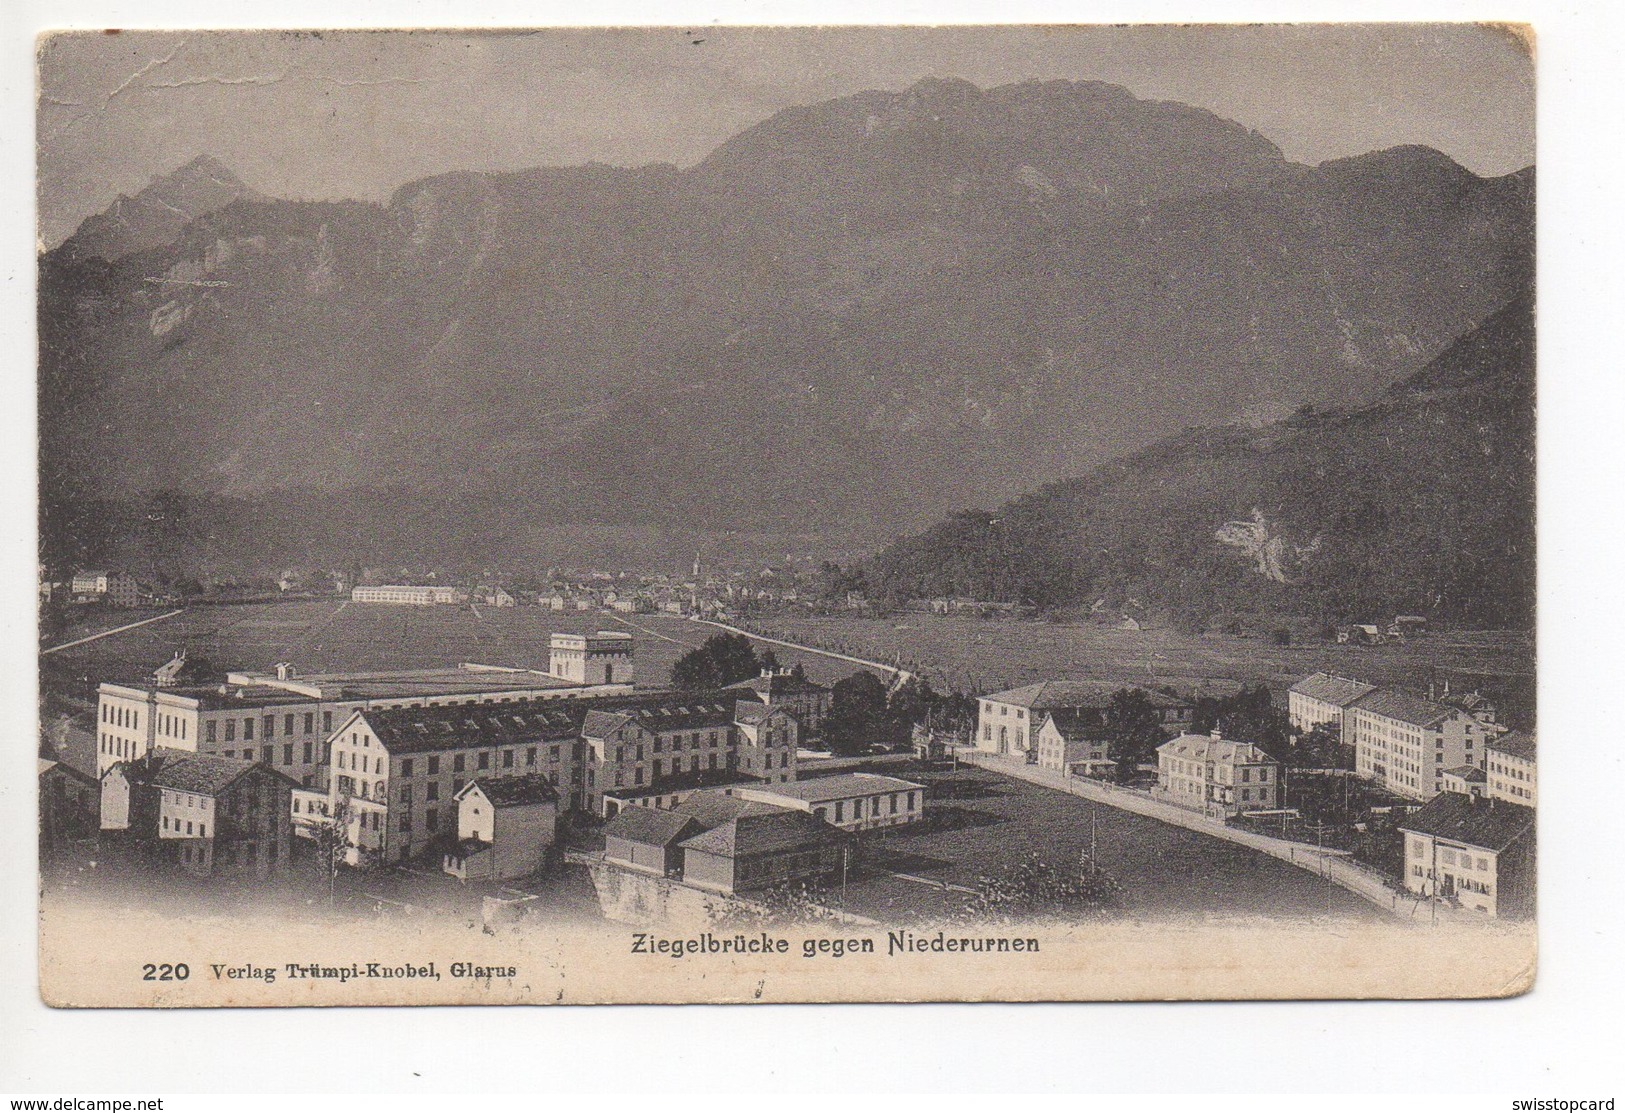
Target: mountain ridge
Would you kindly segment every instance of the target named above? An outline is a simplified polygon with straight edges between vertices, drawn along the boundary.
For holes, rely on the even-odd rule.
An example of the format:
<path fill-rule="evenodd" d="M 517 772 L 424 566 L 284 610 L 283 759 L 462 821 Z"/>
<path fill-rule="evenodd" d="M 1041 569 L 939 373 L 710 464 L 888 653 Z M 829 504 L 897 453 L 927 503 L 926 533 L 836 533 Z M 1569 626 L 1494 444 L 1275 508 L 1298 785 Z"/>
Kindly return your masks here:
<path fill-rule="evenodd" d="M 460 502 L 528 518 L 532 532 L 604 525 L 821 536 L 840 546 L 882 541 L 888 529 L 922 527 L 951 506 L 991 503 L 1146 445 L 1173 428 L 1302 405 L 1346 405 L 1378 394 L 1528 283 L 1533 203 L 1527 181 L 1411 171 L 1406 153 L 1327 169 L 1289 164 L 1269 141 L 1210 113 L 1087 83 L 1024 83 L 992 89 L 943 83 L 789 109 L 725 142 L 693 168 L 584 166 L 441 175 L 402 185 L 385 204 L 234 199 L 189 221 L 171 242 L 101 261 L 64 248 L 41 257 L 41 438 L 46 490 L 136 500 L 169 488 L 204 498 L 275 500 L 313 489 L 331 501 L 404 487 Z"/>

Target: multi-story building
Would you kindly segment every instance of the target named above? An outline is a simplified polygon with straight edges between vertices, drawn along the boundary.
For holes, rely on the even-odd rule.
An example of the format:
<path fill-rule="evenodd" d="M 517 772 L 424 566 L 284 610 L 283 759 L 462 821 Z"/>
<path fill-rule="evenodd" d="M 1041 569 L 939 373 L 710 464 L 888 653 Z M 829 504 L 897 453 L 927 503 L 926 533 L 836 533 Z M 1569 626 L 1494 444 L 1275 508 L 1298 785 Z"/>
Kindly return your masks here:
<path fill-rule="evenodd" d="M 291 780 L 261 763 L 159 748 L 134 761 L 117 763 L 103 780 L 102 827 L 106 830 L 120 830 L 186 871 L 202 877 L 222 872 L 250 873 L 262 877 L 287 866 L 291 851 Z"/>
<path fill-rule="evenodd" d="M 1037 764 L 1041 767 L 1087 777 L 1103 776 L 1115 769 L 1116 762 L 1108 756 L 1108 742 L 1101 734 L 1100 728 L 1091 717 L 1082 716 L 1073 711 L 1065 709 L 1044 713 L 1036 735 Z"/>
<path fill-rule="evenodd" d="M 1353 745 L 1352 737 L 1345 733 L 1345 714 L 1351 705 L 1377 689 L 1374 685 L 1349 678 L 1318 672 L 1295 682 L 1288 691 L 1288 712 L 1292 730 L 1299 732 L 1308 732 L 1318 726 L 1330 726 L 1339 736 L 1345 745 Z"/>
<path fill-rule="evenodd" d="M 338 726 L 330 740 L 328 815 L 346 814 L 352 862 L 392 862 L 416 855 L 455 829 L 454 796 L 471 780 L 535 774 L 547 778 L 567 808 L 605 813 L 605 790 L 656 784 L 667 775 L 704 770 L 738 772 L 767 769 L 793 780 L 796 772 L 794 721 L 781 711 L 762 720 L 754 705 L 726 691 L 575 699 L 538 699 L 500 704 L 359 710 Z"/>
<path fill-rule="evenodd" d="M 357 709 L 478 704 L 631 692 L 630 682 L 585 687 L 536 671 L 468 665 L 456 668 L 300 675 L 284 664 L 275 673 L 231 672 L 220 685 L 176 684 L 167 676 L 149 685 L 104 683 L 99 686 L 97 776 L 117 762 L 138 758 L 157 746 L 262 762 L 309 788 L 325 788 L 325 743 L 337 727 Z"/>
<path fill-rule="evenodd" d="M 1492 738 L 1486 745 L 1485 773 L 1487 784 L 1487 793 L 1490 797 L 1533 808 L 1537 806 L 1536 760 L 1536 739 L 1533 732 L 1509 731 Z"/>
<path fill-rule="evenodd" d="M 1084 730 L 1104 729 L 1112 697 L 1121 686 L 1089 682 L 1048 681 L 981 696 L 979 703 L 976 745 L 982 751 L 1000 754 L 1025 754 L 1036 762 L 1036 732 L 1043 722 L 1043 713 L 1061 711 L 1070 713 Z M 1164 729 L 1171 733 L 1187 729 L 1191 723 L 1192 705 L 1183 699 L 1152 690 L 1133 689 L 1142 692 L 1155 710 Z"/>
<path fill-rule="evenodd" d="M 1500 799 L 1442 792 L 1398 824 L 1405 837 L 1404 882 L 1408 891 L 1424 897 L 1438 896 L 1492 917 L 1521 917 L 1534 912 L 1535 809 Z"/>
<path fill-rule="evenodd" d="M 1485 759 L 1484 741 L 1495 732 L 1462 709 L 1403 693 L 1378 689 L 1359 698 L 1345 710 L 1347 733 L 1352 736 L 1357 774 L 1398 795 L 1417 800 L 1427 800 L 1443 790 L 1443 771 L 1465 765 L 1482 767 Z"/>
<path fill-rule="evenodd" d="M 550 638 L 549 672 L 553 676 L 570 683 L 584 685 L 632 684 L 634 679 L 633 636 L 627 633 L 614 631 L 599 631 L 591 635 L 555 633 Z"/>
<path fill-rule="evenodd" d="M 759 702 L 789 711 L 798 721 L 802 739 L 821 737 L 824 720 L 829 715 L 833 700 L 832 690 L 788 669 L 764 669 L 759 676 L 733 687 L 750 691 Z"/>
<path fill-rule="evenodd" d="M 850 832 L 905 825 L 922 819 L 924 812 L 924 785 L 890 776 L 859 772 L 819 777 L 787 784 L 735 786 L 724 791 L 731 796 L 809 813 L 839 829 Z"/>
<path fill-rule="evenodd" d="M 139 583 L 129 573 L 100 570 L 88 570 L 74 573 L 70 586 L 71 595 L 76 599 L 89 600 L 101 600 L 119 607 L 137 607 L 141 601 L 141 591 Z"/>
<path fill-rule="evenodd" d="M 1280 765 L 1255 744 L 1223 739 L 1217 729 L 1209 735 L 1184 734 L 1158 747 L 1158 782 L 1154 797 L 1217 817 L 1229 817 L 1245 811 L 1266 810 L 1280 806 Z"/>
<path fill-rule="evenodd" d="M 426 585 L 378 585 L 374 586 L 358 586 L 352 589 L 351 601 L 361 603 L 373 603 L 426 606 L 443 604 L 454 605 L 468 602 L 470 597 L 467 591 L 457 587 Z"/>

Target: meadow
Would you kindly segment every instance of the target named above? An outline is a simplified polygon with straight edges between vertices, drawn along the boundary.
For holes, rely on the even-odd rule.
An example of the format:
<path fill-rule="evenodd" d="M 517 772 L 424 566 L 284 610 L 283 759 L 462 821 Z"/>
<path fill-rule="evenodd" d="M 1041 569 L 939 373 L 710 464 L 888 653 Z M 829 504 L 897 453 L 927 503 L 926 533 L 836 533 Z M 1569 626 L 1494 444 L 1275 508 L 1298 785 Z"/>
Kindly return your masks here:
<path fill-rule="evenodd" d="M 1093 680 L 1117 683 L 1170 684 L 1182 690 L 1229 690 L 1239 683 L 1264 683 L 1279 694 L 1302 676 L 1322 669 L 1380 684 L 1426 691 L 1429 682 L 1498 692 L 1510 706 L 1533 708 L 1534 639 L 1528 634 L 1492 631 L 1443 632 L 1420 635 L 1404 643 L 1365 646 L 1310 640 L 1283 646 L 1264 638 L 1183 634 L 1167 628 L 1126 631 L 1089 623 L 908 613 L 894 617 L 754 615 L 750 627 L 767 634 L 891 663 L 898 661 L 942 690 L 990 692 L 1048 679 Z"/>

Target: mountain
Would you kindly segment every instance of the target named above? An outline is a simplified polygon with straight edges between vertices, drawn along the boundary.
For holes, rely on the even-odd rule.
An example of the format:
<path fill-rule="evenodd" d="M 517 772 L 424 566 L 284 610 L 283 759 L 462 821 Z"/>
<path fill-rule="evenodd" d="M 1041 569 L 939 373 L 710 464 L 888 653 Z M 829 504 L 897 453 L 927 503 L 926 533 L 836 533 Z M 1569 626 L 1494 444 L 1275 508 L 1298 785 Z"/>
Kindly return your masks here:
<path fill-rule="evenodd" d="M 588 166 L 435 177 L 403 186 L 385 205 L 236 199 L 194 217 L 166 241 L 96 254 L 92 222 L 41 262 L 41 468 L 55 523 L 92 520 L 170 491 L 210 514 L 213 560 L 389 558 L 406 549 L 426 561 L 551 560 L 584 535 L 636 537 L 686 553 L 703 534 L 733 545 L 864 546 L 930 522 L 953 506 L 986 505 L 1153 443 L 1175 428 L 1367 401 L 1530 284 L 1533 172 L 1483 180 L 1431 149 L 1400 148 L 1311 168 L 1289 163 L 1267 139 L 1212 114 L 1097 83 L 1035 82 L 984 90 L 950 79 L 788 110 L 737 135 L 693 168 Z M 84 539 L 48 529 L 47 546 L 86 552 Z M 90 551 L 129 545 L 108 525 Z"/>
<path fill-rule="evenodd" d="M 70 258 L 114 261 L 137 252 L 174 243 L 192 221 L 238 200 L 263 200 L 262 196 L 242 183 L 231 170 L 212 157 L 203 154 L 176 171 L 156 179 L 133 197 L 119 196 L 106 211 L 86 219 L 59 251 Z"/>
<path fill-rule="evenodd" d="M 894 597 L 948 595 L 1029 600 L 1050 606 L 1104 605 L 1114 613 L 1131 598 L 1195 626 L 1223 613 L 1318 616 L 1327 621 L 1368 621 L 1396 613 L 1418 613 L 1469 624 L 1526 628 L 1532 624 L 1535 586 L 1533 310 L 1529 298 L 1521 298 L 1490 316 L 1373 404 L 1344 412 L 1305 411 L 1259 428 L 1231 426 L 1191 430 L 1077 479 L 1053 484 L 991 512 L 963 512 L 880 552 L 871 573 L 879 589 Z"/>

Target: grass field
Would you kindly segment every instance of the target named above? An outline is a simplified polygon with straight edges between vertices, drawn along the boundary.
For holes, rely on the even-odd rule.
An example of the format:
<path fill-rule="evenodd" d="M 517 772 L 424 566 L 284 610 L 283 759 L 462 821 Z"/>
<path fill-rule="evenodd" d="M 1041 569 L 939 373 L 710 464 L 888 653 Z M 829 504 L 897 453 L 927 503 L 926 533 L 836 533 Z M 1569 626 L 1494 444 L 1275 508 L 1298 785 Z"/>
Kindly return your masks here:
<path fill-rule="evenodd" d="M 883 870 L 974 888 L 980 876 L 1005 877 L 1031 852 L 1060 867 L 1075 867 L 1090 842 L 1092 817 L 1098 863 L 1124 888 L 1121 915 L 1150 919 L 1201 917 L 1310 917 L 1377 920 L 1385 915 L 1364 900 L 1305 871 L 1234 844 L 984 770 L 964 770 L 946 775 L 899 773 L 929 783 L 927 814 L 934 822 L 887 832 L 871 843 L 858 881 L 847 884 L 847 906 L 861 914 L 888 921 L 944 914 L 964 905 L 965 895 L 942 891 L 887 874 Z"/>
<path fill-rule="evenodd" d="M 293 663 L 301 673 L 453 666 L 466 661 L 546 670 L 550 635 L 555 631 L 624 630 L 633 633 L 639 686 L 664 687 L 676 658 L 717 631 L 711 627 L 678 619 L 545 610 L 534 607 L 501 609 L 482 606 L 408 607 L 329 599 L 256 604 L 191 606 L 181 614 L 42 657 L 45 683 L 50 691 L 85 698 L 101 680 L 141 682 L 182 647 L 222 668 L 266 670 L 281 660 Z M 58 645 L 166 612 L 158 611 L 101 611 L 76 622 L 53 643 Z M 851 673 L 855 666 L 781 649 L 781 664 L 803 661 L 810 674 L 828 684 Z"/>
<path fill-rule="evenodd" d="M 752 620 L 753 627 L 773 635 L 888 662 L 898 659 L 945 691 L 990 692 L 1050 678 L 1172 684 L 1184 689 L 1264 682 L 1279 693 L 1303 675 L 1322 669 L 1359 677 L 1378 684 L 1424 689 L 1430 680 L 1495 690 L 1512 706 L 1532 704 L 1534 646 L 1530 635 L 1500 632 L 1439 633 L 1421 636 L 1401 645 L 1361 646 L 1314 642 L 1281 647 L 1263 639 L 1188 635 L 1165 629 L 1125 632 L 1093 624 L 909 614 L 892 618 L 764 616 Z"/>

